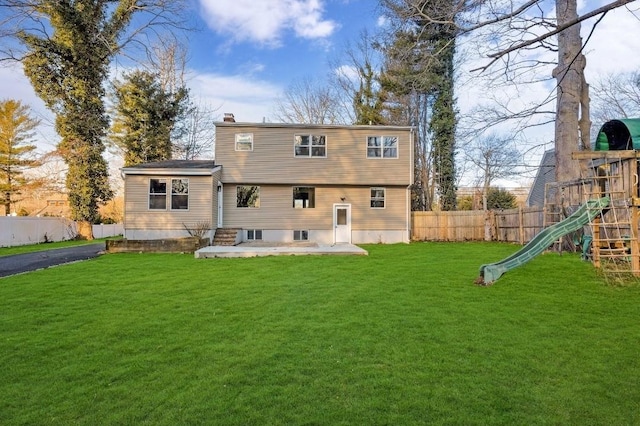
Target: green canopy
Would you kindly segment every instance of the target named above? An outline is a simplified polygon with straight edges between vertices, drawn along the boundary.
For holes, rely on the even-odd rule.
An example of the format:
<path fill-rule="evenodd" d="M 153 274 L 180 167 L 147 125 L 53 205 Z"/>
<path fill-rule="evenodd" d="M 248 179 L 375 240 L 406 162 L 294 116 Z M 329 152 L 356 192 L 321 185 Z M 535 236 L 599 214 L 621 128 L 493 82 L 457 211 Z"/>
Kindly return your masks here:
<path fill-rule="evenodd" d="M 623 119 L 616 119 L 606 122 L 601 128 L 596 139 L 594 149 L 596 151 L 619 150 L 640 150 L 640 118 L 627 118 Z"/>

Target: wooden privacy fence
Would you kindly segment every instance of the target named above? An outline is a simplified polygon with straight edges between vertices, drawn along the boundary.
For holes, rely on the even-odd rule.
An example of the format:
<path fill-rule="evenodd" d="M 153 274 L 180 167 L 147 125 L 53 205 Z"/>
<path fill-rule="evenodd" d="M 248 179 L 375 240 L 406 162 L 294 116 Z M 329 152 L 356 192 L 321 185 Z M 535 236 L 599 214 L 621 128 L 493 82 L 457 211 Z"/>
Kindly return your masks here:
<path fill-rule="evenodd" d="M 528 242 L 544 228 L 544 209 L 540 207 L 525 207 L 510 210 L 490 211 L 448 211 L 412 212 L 412 240 L 421 241 L 480 241 L 485 240 L 485 227 L 488 223 L 492 239 L 497 241 L 512 242 L 523 244 Z"/>

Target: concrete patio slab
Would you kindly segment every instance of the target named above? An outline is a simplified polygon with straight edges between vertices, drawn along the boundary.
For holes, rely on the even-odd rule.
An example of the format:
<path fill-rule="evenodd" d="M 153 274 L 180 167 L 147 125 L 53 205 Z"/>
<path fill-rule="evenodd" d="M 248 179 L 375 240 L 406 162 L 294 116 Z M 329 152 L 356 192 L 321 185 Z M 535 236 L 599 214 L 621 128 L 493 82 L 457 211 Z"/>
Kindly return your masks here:
<path fill-rule="evenodd" d="M 194 253 L 195 258 L 218 258 L 241 257 L 255 257 L 270 256 L 293 255 L 368 255 L 367 251 L 357 246 L 350 244 L 323 245 L 310 243 L 293 244 L 244 243 L 234 246 L 210 246 L 201 248 Z"/>

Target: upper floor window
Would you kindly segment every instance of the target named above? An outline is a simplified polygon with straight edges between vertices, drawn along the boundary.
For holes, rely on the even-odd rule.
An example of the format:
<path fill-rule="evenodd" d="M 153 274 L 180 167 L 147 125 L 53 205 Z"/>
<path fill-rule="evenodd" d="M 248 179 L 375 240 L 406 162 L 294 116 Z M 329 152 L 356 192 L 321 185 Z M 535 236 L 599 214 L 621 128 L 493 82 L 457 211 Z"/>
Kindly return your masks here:
<path fill-rule="evenodd" d="M 244 185 L 242 186 L 237 186 L 237 202 L 236 206 L 239 208 L 260 208 L 260 186 L 250 186 Z"/>
<path fill-rule="evenodd" d="M 385 188 L 381 187 L 374 187 L 370 189 L 370 208 L 385 208 Z"/>
<path fill-rule="evenodd" d="M 183 178 L 175 178 L 170 179 L 171 189 L 170 193 L 171 197 L 170 206 L 171 210 L 187 210 L 189 207 L 189 179 Z M 153 178 L 149 180 L 149 195 L 148 206 L 150 210 L 166 210 L 167 206 L 167 184 L 169 179 L 163 178 Z"/>
<path fill-rule="evenodd" d="M 294 151 L 295 157 L 326 157 L 326 136 L 322 135 L 296 135 L 294 139 Z"/>
<path fill-rule="evenodd" d="M 398 136 L 367 136 L 367 158 L 398 158 Z"/>
<path fill-rule="evenodd" d="M 253 151 L 253 133 L 239 133 L 235 135 L 235 151 Z"/>
<path fill-rule="evenodd" d="M 311 187 L 293 187 L 293 208 L 315 208 L 315 188 Z"/>

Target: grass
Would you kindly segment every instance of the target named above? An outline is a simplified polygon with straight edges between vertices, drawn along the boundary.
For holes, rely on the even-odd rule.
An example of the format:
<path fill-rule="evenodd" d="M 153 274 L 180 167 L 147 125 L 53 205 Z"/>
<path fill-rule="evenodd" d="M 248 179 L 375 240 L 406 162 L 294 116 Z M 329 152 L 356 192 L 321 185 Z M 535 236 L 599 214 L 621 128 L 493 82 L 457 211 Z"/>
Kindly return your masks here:
<path fill-rule="evenodd" d="M 72 240 L 34 244 L 6 247 L 0 247 L 0 257 L 5 256 L 35 252 L 49 250 L 53 249 L 70 247 L 95 243 L 104 241 L 111 238 L 101 238 L 103 239 L 85 240 Z"/>
<path fill-rule="evenodd" d="M 119 254 L 0 280 L 0 424 L 163 424 L 289 425 L 294 424 L 577 424 L 640 424 L 640 324 L 640 285 L 610 286 L 589 265 L 573 255 L 546 254 L 507 274 L 490 287 L 473 286 L 480 264 L 496 261 L 516 250 L 516 246 L 484 243 L 424 243 L 407 245 L 368 245 L 369 257 L 326 256 L 196 260 L 190 255 Z"/>

